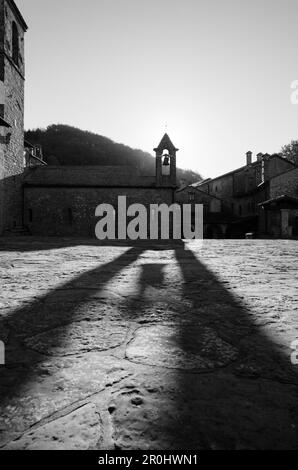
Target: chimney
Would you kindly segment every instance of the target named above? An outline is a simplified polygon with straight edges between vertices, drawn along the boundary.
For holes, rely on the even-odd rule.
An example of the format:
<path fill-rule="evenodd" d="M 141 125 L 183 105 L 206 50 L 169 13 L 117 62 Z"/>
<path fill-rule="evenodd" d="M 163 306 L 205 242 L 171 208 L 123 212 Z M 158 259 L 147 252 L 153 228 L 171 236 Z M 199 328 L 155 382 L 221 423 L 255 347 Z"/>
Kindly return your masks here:
<path fill-rule="evenodd" d="M 262 153 L 258 153 L 257 156 L 257 160 L 258 162 L 262 161 L 263 158 L 263 154 Z"/>
<path fill-rule="evenodd" d="M 247 161 L 247 165 L 250 165 L 252 162 L 252 152 L 250 151 L 249 150 L 246 154 Z"/>

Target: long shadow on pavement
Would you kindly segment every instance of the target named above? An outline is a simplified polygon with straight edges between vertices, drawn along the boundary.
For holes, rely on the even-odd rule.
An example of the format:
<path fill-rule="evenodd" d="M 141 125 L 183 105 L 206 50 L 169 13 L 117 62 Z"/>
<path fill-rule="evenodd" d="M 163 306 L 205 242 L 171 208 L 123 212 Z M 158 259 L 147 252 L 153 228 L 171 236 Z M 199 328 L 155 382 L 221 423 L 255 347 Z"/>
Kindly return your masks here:
<path fill-rule="evenodd" d="M 228 291 L 215 275 L 198 258 L 195 254 L 181 243 L 173 246 L 168 244 L 157 245 L 158 250 L 173 249 L 183 277 L 181 300 L 168 298 L 161 265 L 157 262 L 142 265 L 137 294 L 119 304 L 122 321 L 139 322 L 145 338 L 149 338 L 147 346 L 136 359 L 136 363 L 151 366 L 152 380 L 165 395 L 165 407 L 155 410 L 156 419 L 150 419 L 147 423 L 145 414 L 133 419 L 144 420 L 135 424 L 129 418 L 130 408 L 124 421 L 118 420 L 118 447 L 125 447 L 129 445 L 121 435 L 121 425 L 124 435 L 126 424 L 131 427 L 131 432 L 139 432 L 143 425 L 145 441 L 151 435 L 156 435 L 155 440 L 147 442 L 148 447 L 165 449 L 298 448 L 298 435 L 297 376 L 295 370 L 276 344 L 259 331 L 246 307 Z M 14 425 L 15 413 L 22 413 L 23 407 L 15 410 L 9 408 L 20 400 L 19 393 L 35 381 L 37 365 L 47 360 L 44 355 L 36 354 L 23 343 L 27 337 L 47 331 L 47 335 L 55 334 L 55 348 L 66 339 L 58 334 L 57 329 L 61 324 L 68 325 L 76 319 L 75 306 L 88 303 L 96 290 L 98 294 L 121 271 L 136 262 L 146 249 L 155 250 L 154 246 L 138 244 L 117 258 L 79 276 L 50 293 L 35 300 L 25 307 L 15 310 L 1 320 L 1 331 L 10 330 L 8 338 L 9 347 L 6 368 L 1 369 L 0 391 L 4 420 L 0 426 L 6 443 L 7 430 L 22 432 L 22 416 L 18 417 L 18 426 Z M 148 287 L 162 289 L 161 304 L 167 303 L 169 307 L 164 317 L 152 316 L 152 300 L 146 299 L 145 292 Z M 45 310 L 44 305 L 57 304 L 56 296 L 62 294 L 61 311 Z M 161 406 L 157 396 L 156 402 L 147 402 L 153 406 Z M 150 343 L 151 328 L 155 329 Z"/>

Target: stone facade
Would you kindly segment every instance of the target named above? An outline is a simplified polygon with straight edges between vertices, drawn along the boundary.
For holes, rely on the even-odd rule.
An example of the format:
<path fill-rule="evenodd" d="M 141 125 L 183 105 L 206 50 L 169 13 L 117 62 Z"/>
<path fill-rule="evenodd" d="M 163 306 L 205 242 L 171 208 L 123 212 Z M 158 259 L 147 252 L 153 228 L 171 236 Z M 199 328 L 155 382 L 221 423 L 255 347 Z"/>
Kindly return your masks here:
<path fill-rule="evenodd" d="M 291 174 L 295 165 L 291 162 L 282 158 L 278 155 L 259 154 L 256 161 L 252 163 L 252 154 L 248 151 L 247 158 L 247 165 L 213 179 L 209 179 L 197 184 L 189 186 L 185 190 L 186 195 L 195 188 L 212 198 L 216 198 L 221 200 L 221 207 L 220 216 L 210 218 L 205 216 L 205 225 L 211 238 L 221 236 L 234 238 L 243 237 L 249 232 L 258 232 L 260 235 L 266 233 L 266 224 L 260 204 L 270 198 L 270 186 L 271 182 L 277 180 L 276 184 L 285 189 L 289 185 L 287 175 Z M 200 200 L 207 208 L 211 201 L 204 200 L 200 197 L 196 196 L 195 200 Z M 179 202 L 180 196 L 178 191 L 176 197 Z M 220 225 L 220 230 L 215 225 Z M 204 211 L 206 215 L 209 213 Z"/>
<path fill-rule="evenodd" d="M 0 174 L 0 233 L 8 229 L 12 229 L 22 225 L 22 175 L 24 168 L 24 79 L 25 72 L 24 61 L 24 35 L 27 27 L 13 0 L 0 0 L 0 115 L 9 124 L 9 128 L 1 127 Z"/>
<path fill-rule="evenodd" d="M 223 201 L 217 197 L 211 195 L 197 188 L 192 186 L 188 186 L 177 191 L 176 194 L 176 202 L 183 204 L 204 204 L 204 214 L 211 213 L 218 213 L 222 212 Z"/>
<path fill-rule="evenodd" d="M 270 182 L 270 197 L 272 198 L 280 196 L 284 194 L 298 198 L 298 168 L 295 168 L 273 178 Z"/>
<path fill-rule="evenodd" d="M 180 189 L 176 193 L 176 202 L 180 204 L 190 204 L 193 206 L 192 211 L 193 224 L 195 224 L 195 204 L 203 204 L 204 224 L 204 228 L 203 232 L 204 238 L 225 238 L 230 220 L 230 210 L 224 205 L 224 201 L 199 189 L 195 185 Z"/>
<path fill-rule="evenodd" d="M 263 233 L 271 237 L 278 238 L 287 238 L 298 237 L 298 168 L 295 168 L 272 178 L 269 185 L 269 197 L 260 204 L 261 212 L 260 217 L 260 221 L 262 225 Z"/>
<path fill-rule="evenodd" d="M 266 197 L 265 187 L 267 182 L 275 176 L 294 168 L 294 164 L 276 155 L 264 155 L 256 161 L 245 166 L 223 175 L 205 182 L 198 186 L 199 189 L 209 194 L 217 197 L 223 200 L 225 205 L 229 207 L 234 216 L 242 218 L 257 215 L 258 211 L 258 203 Z"/>
<path fill-rule="evenodd" d="M 147 187 L 122 187 L 116 186 L 112 187 L 94 186 L 71 186 L 57 187 L 53 185 L 45 187 L 39 186 L 25 186 L 24 195 L 24 222 L 31 234 L 49 236 L 80 236 L 95 237 L 95 227 L 98 220 L 95 216 L 95 210 L 98 205 L 107 203 L 113 205 L 117 211 L 118 199 L 119 196 L 127 196 L 127 206 L 136 203 L 142 204 L 147 207 L 151 204 L 158 204 L 165 203 L 170 205 L 173 201 L 173 190 L 165 188 Z"/>

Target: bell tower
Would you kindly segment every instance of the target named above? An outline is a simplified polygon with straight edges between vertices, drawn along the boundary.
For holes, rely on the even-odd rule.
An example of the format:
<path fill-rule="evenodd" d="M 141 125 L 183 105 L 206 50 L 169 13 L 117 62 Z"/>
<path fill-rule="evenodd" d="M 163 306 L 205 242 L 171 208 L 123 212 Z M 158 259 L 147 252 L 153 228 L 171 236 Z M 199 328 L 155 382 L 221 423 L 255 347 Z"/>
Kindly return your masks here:
<path fill-rule="evenodd" d="M 156 184 L 158 187 L 165 186 L 176 187 L 176 154 L 178 150 L 173 144 L 170 138 L 167 133 L 163 137 L 158 147 L 153 150 L 156 154 Z"/>

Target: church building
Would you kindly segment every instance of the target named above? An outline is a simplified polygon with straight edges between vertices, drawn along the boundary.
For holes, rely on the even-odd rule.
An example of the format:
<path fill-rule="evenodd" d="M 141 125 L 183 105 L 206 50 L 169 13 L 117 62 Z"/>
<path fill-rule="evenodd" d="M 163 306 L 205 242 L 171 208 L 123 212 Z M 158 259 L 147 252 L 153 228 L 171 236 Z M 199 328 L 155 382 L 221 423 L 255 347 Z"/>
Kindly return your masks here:
<path fill-rule="evenodd" d="M 24 82 L 25 78 L 24 35 L 27 30 L 27 26 L 18 8 L 13 0 L 0 0 L 0 182 L 0 234 L 5 235 L 26 233 L 31 235 L 52 236 L 95 236 L 96 219 L 95 214 L 96 207 L 101 204 L 110 204 L 117 208 L 118 196 L 127 196 L 127 204 L 139 203 L 145 205 L 165 203 L 173 204 L 176 187 L 176 149 L 166 133 L 156 149 L 156 170 L 154 176 L 145 176 L 139 169 L 123 166 L 47 166 L 37 154 L 24 143 Z"/>
<path fill-rule="evenodd" d="M 216 178 L 206 180 L 178 189 L 176 181 L 176 155 L 178 150 L 173 144 L 169 136 L 165 134 L 155 151 L 156 159 L 155 175 L 145 175 L 140 168 L 121 166 L 47 166 L 43 160 L 41 150 L 24 141 L 24 89 L 25 73 L 24 40 L 27 25 L 13 0 L 0 0 L 0 235 L 75 236 L 94 237 L 97 220 L 95 213 L 97 206 L 108 203 L 117 209 L 119 196 L 127 196 L 127 206 L 137 203 L 143 205 L 148 209 L 151 204 L 191 204 L 194 210 L 195 204 L 204 204 L 204 237 L 209 238 L 242 238 L 247 235 L 278 237 L 298 237 L 298 181 L 297 166 L 279 155 L 257 154 L 257 160 L 253 162 L 251 151 L 246 154 L 246 165 Z"/>
<path fill-rule="evenodd" d="M 138 168 L 122 166 L 34 166 L 27 169 L 24 176 L 24 224 L 32 235 L 59 236 L 95 236 L 95 228 L 97 220 L 95 216 L 96 207 L 101 204 L 111 204 L 116 210 L 119 196 L 127 196 L 127 206 L 137 203 L 149 208 L 150 204 L 160 204 L 165 203 L 170 205 L 174 202 L 176 186 L 176 154 L 177 150 L 166 133 L 155 151 L 156 155 L 156 170 L 154 176 L 144 176 Z"/>

